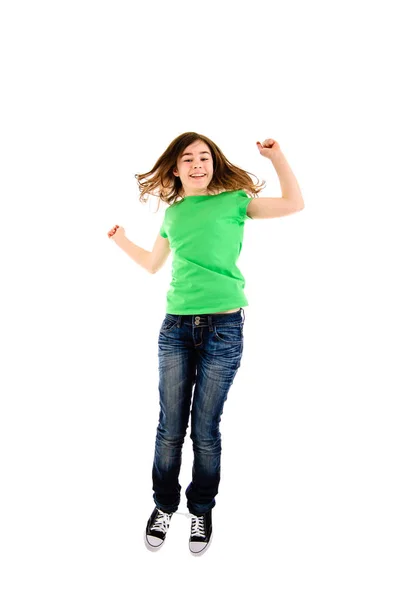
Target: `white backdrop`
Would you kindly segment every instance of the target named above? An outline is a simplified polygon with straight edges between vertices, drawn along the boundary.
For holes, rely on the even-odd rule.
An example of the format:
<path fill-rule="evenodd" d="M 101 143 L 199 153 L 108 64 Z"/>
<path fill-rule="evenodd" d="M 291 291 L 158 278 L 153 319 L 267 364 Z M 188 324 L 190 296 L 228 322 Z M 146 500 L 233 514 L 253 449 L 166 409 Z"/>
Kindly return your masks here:
<path fill-rule="evenodd" d="M 397 599 L 397 420 L 396 168 L 397 96 L 393 89 L 395 31 L 387 1 L 369 7 L 357 2 L 299 2 L 145 2 L 39 2 L 3 2 L 0 15 L 1 75 L 1 284 L 1 532 L 1 597 L 8 600 L 38 597 L 43 599 L 218 598 L 233 592 L 250 599 Z M 268 181 L 263 196 L 281 195 L 279 181 L 271 162 L 257 153 L 256 140 L 277 139 L 299 182 L 305 202 L 305 211 L 277 219 L 247 221 L 239 267 L 246 279 L 247 298 L 243 359 L 222 414 L 222 478 L 213 515 L 214 541 L 199 563 L 188 551 L 190 520 L 176 514 L 163 549 L 157 554 L 147 552 L 142 535 L 153 507 L 151 471 L 158 414 L 157 336 L 164 314 L 172 257 L 157 275 L 148 275 L 106 236 L 113 224 L 122 225 L 132 242 L 151 250 L 166 207 L 139 203 L 135 173 L 148 171 L 173 138 L 186 131 L 197 131 L 215 140 L 230 161 Z M 192 452 L 188 430 L 183 452 L 181 512 L 187 512 L 184 491 L 190 480 Z"/>

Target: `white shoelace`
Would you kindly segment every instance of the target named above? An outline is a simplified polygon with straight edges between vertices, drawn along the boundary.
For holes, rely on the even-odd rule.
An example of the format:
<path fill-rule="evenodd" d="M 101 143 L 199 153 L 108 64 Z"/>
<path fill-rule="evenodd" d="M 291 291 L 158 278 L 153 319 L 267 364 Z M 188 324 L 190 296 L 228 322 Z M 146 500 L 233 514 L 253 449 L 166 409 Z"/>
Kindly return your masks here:
<path fill-rule="evenodd" d="M 163 512 L 158 509 L 159 514 L 158 515 L 155 520 L 153 526 L 152 525 L 151 530 L 155 530 L 160 531 L 163 533 L 167 533 L 168 528 L 170 523 L 171 515 Z"/>
<path fill-rule="evenodd" d="M 191 536 L 194 536 L 205 537 L 204 522 L 204 517 L 202 516 L 199 517 L 191 515 L 192 520 L 191 525 Z"/>
<path fill-rule="evenodd" d="M 177 512 L 173 514 L 179 514 L 191 519 L 191 536 L 205 537 L 204 522 L 204 517 L 202 516 L 198 517 L 190 513 Z M 170 524 L 171 514 L 165 513 L 158 508 L 158 515 L 155 520 L 151 530 L 157 530 L 166 533 Z"/>

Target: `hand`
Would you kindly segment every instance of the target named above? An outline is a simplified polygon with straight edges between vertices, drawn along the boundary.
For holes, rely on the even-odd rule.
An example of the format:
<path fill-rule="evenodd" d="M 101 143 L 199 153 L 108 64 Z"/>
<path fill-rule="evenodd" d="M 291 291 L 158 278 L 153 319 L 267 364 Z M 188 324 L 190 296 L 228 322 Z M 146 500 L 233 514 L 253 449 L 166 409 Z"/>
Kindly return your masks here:
<path fill-rule="evenodd" d="M 119 225 L 115 225 L 108 233 L 108 237 L 113 239 L 114 241 L 118 241 L 121 237 L 125 236 L 125 231 L 123 227 L 119 227 Z"/>
<path fill-rule="evenodd" d="M 277 154 L 281 154 L 281 150 L 279 144 L 275 140 L 271 139 L 266 139 L 262 144 L 257 141 L 256 143 L 261 155 L 266 157 L 272 160 Z"/>

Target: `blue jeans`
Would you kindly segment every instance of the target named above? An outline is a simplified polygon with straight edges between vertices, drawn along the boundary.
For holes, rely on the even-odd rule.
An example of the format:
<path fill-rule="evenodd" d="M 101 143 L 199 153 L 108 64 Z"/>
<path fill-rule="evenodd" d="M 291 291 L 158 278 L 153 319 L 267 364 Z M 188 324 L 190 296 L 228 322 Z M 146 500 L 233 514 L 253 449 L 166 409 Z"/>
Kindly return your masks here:
<path fill-rule="evenodd" d="M 244 312 L 242 308 L 238 312 L 224 314 L 176 315 L 167 313 L 161 326 L 158 341 L 160 413 L 156 439 L 152 475 L 155 506 L 166 512 L 177 512 L 180 500 L 180 490 L 179 477 L 184 439 L 191 413 L 191 435 L 194 457 L 191 482 L 186 490 L 187 504 L 189 512 L 197 516 L 207 512 L 214 507 L 220 480 L 221 438 L 219 426 L 224 404 L 240 364 L 243 350 L 243 334 Z"/>

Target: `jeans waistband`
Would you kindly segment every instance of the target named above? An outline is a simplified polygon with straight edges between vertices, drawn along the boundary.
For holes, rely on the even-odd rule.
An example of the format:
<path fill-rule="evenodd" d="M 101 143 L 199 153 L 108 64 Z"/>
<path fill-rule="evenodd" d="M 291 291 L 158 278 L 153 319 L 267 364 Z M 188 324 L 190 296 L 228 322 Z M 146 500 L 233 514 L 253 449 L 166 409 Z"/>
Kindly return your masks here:
<path fill-rule="evenodd" d="M 181 323 L 188 323 L 198 327 L 209 326 L 211 331 L 214 324 L 240 322 L 244 323 L 245 319 L 245 313 L 243 307 L 240 310 L 233 313 L 229 313 L 219 314 L 215 313 L 211 314 L 187 315 L 175 315 L 167 312 L 167 315 L 177 320 L 177 327 L 181 327 Z"/>

